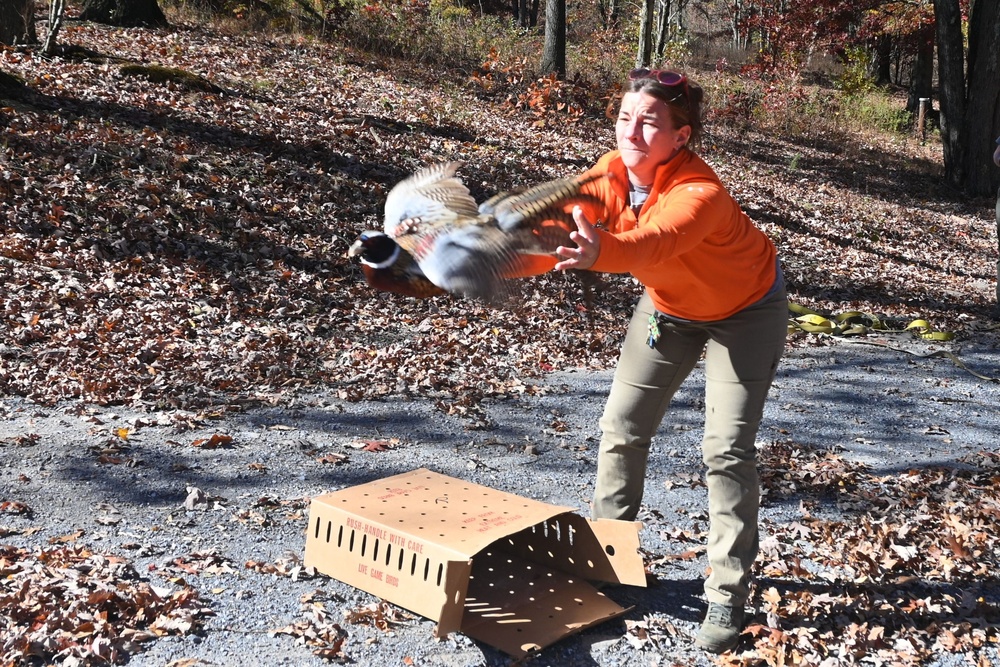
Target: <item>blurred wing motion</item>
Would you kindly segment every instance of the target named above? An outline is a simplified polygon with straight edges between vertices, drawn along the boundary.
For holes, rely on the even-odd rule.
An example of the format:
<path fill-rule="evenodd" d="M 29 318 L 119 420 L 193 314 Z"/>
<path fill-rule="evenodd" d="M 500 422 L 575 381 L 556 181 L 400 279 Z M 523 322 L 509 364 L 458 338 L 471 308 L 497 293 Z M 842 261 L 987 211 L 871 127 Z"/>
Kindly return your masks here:
<path fill-rule="evenodd" d="M 420 298 L 448 292 L 483 299 L 492 300 L 508 291 L 505 279 L 517 276 L 528 255 L 551 255 L 559 245 L 573 245 L 568 234 L 576 228 L 568 209 L 574 202 L 600 203 L 596 198 L 581 192 L 583 185 L 599 177 L 560 179 L 500 194 L 478 206 L 466 187 L 455 174 L 461 163 L 450 162 L 421 169 L 394 187 L 386 198 L 384 231 L 365 231 L 349 250 L 350 256 L 359 256 L 367 282 L 374 288 Z"/>

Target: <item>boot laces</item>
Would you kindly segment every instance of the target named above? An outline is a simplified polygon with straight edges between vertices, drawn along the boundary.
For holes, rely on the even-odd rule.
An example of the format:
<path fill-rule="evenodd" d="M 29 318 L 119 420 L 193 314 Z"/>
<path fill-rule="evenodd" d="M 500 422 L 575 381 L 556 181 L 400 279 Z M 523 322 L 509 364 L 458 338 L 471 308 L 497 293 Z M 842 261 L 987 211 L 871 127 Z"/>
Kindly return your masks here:
<path fill-rule="evenodd" d="M 731 627 L 734 625 L 733 618 L 733 608 L 723 605 L 713 603 L 709 605 L 706 619 L 709 623 L 723 627 Z"/>

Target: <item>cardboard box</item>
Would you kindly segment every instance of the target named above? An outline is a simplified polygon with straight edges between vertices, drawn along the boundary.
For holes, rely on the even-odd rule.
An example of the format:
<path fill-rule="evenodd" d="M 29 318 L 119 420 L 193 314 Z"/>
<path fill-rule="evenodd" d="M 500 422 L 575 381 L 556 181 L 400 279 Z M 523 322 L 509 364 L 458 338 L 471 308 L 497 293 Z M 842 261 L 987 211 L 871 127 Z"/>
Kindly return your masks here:
<path fill-rule="evenodd" d="M 323 573 L 436 621 L 438 637 L 457 630 L 519 658 L 567 636 L 628 612 L 586 582 L 599 581 L 645 586 L 645 573 L 639 549 L 639 523 L 607 520 L 590 521 L 569 508 L 555 506 L 421 469 L 316 497 L 311 503 L 304 563 Z"/>

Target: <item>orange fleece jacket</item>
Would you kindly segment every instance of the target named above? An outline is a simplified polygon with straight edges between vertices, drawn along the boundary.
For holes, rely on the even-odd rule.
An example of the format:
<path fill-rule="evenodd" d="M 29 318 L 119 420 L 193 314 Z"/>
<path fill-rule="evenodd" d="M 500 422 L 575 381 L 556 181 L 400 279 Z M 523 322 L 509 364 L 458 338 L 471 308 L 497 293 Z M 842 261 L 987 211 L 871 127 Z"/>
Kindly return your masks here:
<path fill-rule="evenodd" d="M 670 161 L 659 168 L 649 195 L 637 219 L 629 204 L 627 172 L 618 151 L 607 152 L 588 173 L 607 173 L 608 177 L 595 180 L 584 189 L 602 200 L 608 211 L 585 210 L 592 222 L 599 220 L 607 230 L 599 229 L 600 255 L 590 270 L 611 273 L 630 273 L 646 287 L 658 311 L 688 320 L 709 321 L 725 319 L 762 298 L 773 285 L 776 278 L 776 248 L 769 238 L 757 228 L 728 193 L 715 173 L 701 158 L 685 148 Z"/>

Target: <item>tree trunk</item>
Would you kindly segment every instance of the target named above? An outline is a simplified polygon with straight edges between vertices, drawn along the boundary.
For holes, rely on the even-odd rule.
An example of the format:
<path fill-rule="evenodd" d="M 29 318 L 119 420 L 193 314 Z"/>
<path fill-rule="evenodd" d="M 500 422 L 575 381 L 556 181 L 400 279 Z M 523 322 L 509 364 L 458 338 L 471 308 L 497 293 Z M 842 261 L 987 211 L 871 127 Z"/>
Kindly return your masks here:
<path fill-rule="evenodd" d="M 656 0 L 643 0 L 640 22 L 640 27 L 639 40 L 636 61 L 636 68 L 648 67 L 651 63 L 652 55 L 652 42 L 653 22 Z"/>
<path fill-rule="evenodd" d="M 657 60 L 662 60 L 669 37 L 669 30 L 671 15 L 671 0 L 658 0 L 658 14 L 656 20 L 655 43 L 654 52 Z"/>
<path fill-rule="evenodd" d="M 877 86 L 884 86 L 891 83 L 891 67 L 892 41 L 889 35 L 883 34 L 876 39 L 873 51 L 872 66 L 872 70 L 871 75 Z"/>
<path fill-rule="evenodd" d="M 747 49 L 747 44 L 746 31 L 743 25 L 744 13 L 744 5 L 743 0 L 736 0 L 730 4 L 730 26 L 732 34 L 732 48 L 736 51 L 741 51 Z"/>
<path fill-rule="evenodd" d="M 84 0 L 83 10 L 80 16 L 80 20 L 89 21 L 123 27 L 165 27 L 169 23 L 155 0 Z"/>
<path fill-rule="evenodd" d="M 38 42 L 34 22 L 34 0 L 0 0 L 0 44 L 12 45 L 17 44 L 34 43 Z"/>
<path fill-rule="evenodd" d="M 617 27 L 619 10 L 617 0 L 598 0 L 598 6 L 602 21 L 602 25 L 604 29 L 608 29 Z"/>
<path fill-rule="evenodd" d="M 50 3 L 47 34 L 43 46 L 43 53 L 49 57 L 54 54 L 57 46 L 57 40 L 64 16 L 65 8 L 65 0 L 50 0 Z"/>
<path fill-rule="evenodd" d="M 540 69 L 541 73 L 546 74 L 555 72 L 559 79 L 564 79 L 566 72 L 566 0 L 547 0 L 545 15 L 546 22 L 545 26 L 544 49 Z"/>
<path fill-rule="evenodd" d="M 1000 70 L 1000 0 L 975 0 L 969 21 L 968 82 L 968 94 L 963 125 L 963 135 L 966 149 L 963 156 L 966 192 L 977 197 L 994 194 L 1000 184 L 1000 172 L 992 162 L 992 154 L 996 146 L 994 141 L 1000 134 L 1000 78 L 997 74 Z"/>
<path fill-rule="evenodd" d="M 958 0 L 934 0 L 938 54 L 938 73 L 940 93 L 941 131 L 946 181 L 957 187 L 962 187 L 965 179 L 963 133 L 965 110 L 965 80 L 961 13 Z"/>
<path fill-rule="evenodd" d="M 933 90 L 933 80 L 934 34 L 930 33 L 919 37 L 920 41 L 911 72 L 907 103 L 907 110 L 915 115 L 919 110 L 919 98 L 931 98 Z"/>

